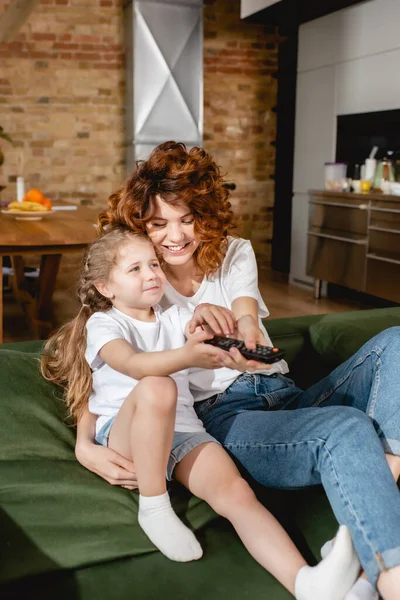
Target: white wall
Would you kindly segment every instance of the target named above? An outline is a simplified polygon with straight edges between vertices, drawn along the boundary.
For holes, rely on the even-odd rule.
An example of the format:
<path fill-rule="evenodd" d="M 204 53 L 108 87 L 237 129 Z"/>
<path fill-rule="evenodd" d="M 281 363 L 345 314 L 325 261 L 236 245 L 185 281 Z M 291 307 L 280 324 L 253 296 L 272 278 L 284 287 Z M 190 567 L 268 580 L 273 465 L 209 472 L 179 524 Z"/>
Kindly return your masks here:
<path fill-rule="evenodd" d="M 307 228 L 308 214 L 308 189 L 323 188 L 323 162 L 335 160 L 336 136 L 336 119 L 338 115 L 395 109 L 400 107 L 400 4 L 400 0 L 367 0 L 365 2 L 302 25 L 299 32 L 298 74 L 296 108 L 293 214 L 292 219 L 292 242 L 290 280 L 295 283 L 312 283 L 306 272 Z"/>
<path fill-rule="evenodd" d="M 281 0 L 241 0 L 241 18 L 247 17 L 261 10 L 279 2 Z"/>

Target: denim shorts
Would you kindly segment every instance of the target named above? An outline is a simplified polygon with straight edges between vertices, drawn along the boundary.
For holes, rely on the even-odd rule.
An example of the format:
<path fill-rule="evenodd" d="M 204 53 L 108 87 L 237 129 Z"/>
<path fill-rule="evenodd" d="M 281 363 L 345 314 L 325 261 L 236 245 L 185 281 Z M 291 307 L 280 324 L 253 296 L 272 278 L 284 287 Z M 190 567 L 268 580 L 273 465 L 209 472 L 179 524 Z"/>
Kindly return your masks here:
<path fill-rule="evenodd" d="M 191 450 L 204 443 L 214 442 L 220 445 L 218 441 L 206 432 L 177 432 L 175 431 L 170 455 L 167 466 L 166 477 L 168 481 L 172 480 L 175 467 Z M 108 447 L 109 436 L 115 417 L 111 417 L 101 428 L 96 435 L 95 443 Z"/>

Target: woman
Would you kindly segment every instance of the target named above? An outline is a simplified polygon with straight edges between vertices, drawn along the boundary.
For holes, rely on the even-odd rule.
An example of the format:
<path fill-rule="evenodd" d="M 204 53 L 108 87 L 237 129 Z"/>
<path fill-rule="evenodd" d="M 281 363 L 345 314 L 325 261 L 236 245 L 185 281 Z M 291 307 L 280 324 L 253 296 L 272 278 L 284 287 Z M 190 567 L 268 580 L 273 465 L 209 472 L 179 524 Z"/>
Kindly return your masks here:
<path fill-rule="evenodd" d="M 196 411 L 209 433 L 221 442 L 234 458 L 262 485 L 284 489 L 297 488 L 322 483 L 338 521 L 349 526 L 358 555 L 372 585 L 377 587 L 386 600 L 400 598 L 400 497 L 395 481 L 400 475 L 400 422 L 399 405 L 400 373 L 397 367 L 400 356 L 400 331 L 394 327 L 375 337 L 329 376 L 305 391 L 300 390 L 284 374 L 289 370 L 283 360 L 266 370 L 262 364 L 254 375 L 249 375 L 249 363 L 234 349 L 224 363 L 226 368 L 210 372 L 194 372 L 191 385 L 196 401 Z M 269 314 L 258 292 L 255 257 L 249 242 L 227 236 L 234 223 L 227 191 L 217 165 L 203 149 L 195 148 L 188 152 L 183 144 L 168 142 L 156 148 L 147 161 L 141 162 L 121 190 L 110 198 L 108 211 L 100 218 L 102 228 L 124 225 L 134 230 L 147 233 L 160 255 L 167 278 L 166 302 L 192 308 L 199 303 L 210 303 L 230 308 L 237 319 L 237 335 L 252 349 L 256 343 L 272 344 L 260 320 Z M 97 450 L 92 443 L 94 426 L 91 416 L 86 413 L 79 424 L 76 454 L 82 464 L 111 482 L 129 487 L 135 486 L 134 466 L 106 449 Z M 215 333 L 227 333 L 225 324 L 216 311 Z M 372 587 L 361 598 L 373 598 Z"/>

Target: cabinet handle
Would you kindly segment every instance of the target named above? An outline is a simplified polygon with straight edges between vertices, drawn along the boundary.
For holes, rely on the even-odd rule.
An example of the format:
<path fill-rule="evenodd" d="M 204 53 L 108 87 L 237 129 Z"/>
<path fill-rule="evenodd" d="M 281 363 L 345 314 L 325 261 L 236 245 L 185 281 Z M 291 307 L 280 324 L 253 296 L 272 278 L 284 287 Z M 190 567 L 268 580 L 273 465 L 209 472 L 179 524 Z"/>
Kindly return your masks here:
<path fill-rule="evenodd" d="M 366 255 L 368 259 L 378 260 L 384 262 L 392 263 L 395 264 L 400 265 L 400 260 L 393 259 L 387 258 L 372 254 L 368 254 Z"/>
<path fill-rule="evenodd" d="M 398 214 L 400 214 L 400 209 L 392 209 L 376 207 L 371 206 L 370 209 L 372 211 L 389 213 Z"/>
<path fill-rule="evenodd" d="M 400 229 L 395 229 L 383 228 L 375 226 L 369 226 L 369 230 L 371 230 L 381 232 L 397 234 L 400 234 Z"/>
<path fill-rule="evenodd" d="M 308 235 L 329 239 L 350 243 L 358 245 L 364 245 L 368 244 L 366 239 L 356 240 L 348 238 L 332 235 L 320 233 L 312 232 L 308 231 Z"/>

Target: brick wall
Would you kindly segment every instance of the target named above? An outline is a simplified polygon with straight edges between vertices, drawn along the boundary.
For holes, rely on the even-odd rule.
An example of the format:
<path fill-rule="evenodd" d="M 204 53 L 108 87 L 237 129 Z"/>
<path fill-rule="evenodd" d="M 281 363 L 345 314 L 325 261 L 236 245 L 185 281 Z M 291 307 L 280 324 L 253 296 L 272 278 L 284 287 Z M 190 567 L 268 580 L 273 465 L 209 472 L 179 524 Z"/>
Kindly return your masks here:
<path fill-rule="evenodd" d="M 277 72 L 279 35 L 273 30 L 261 25 L 251 24 L 240 20 L 240 0 L 205 0 L 204 14 L 204 146 L 212 153 L 229 177 L 238 186 L 232 197 L 232 203 L 241 218 L 241 234 L 252 241 L 260 268 L 270 265 L 274 192 L 274 183 L 271 178 L 275 171 L 275 149 L 270 143 L 276 139 L 276 117 L 273 109 L 277 100 L 277 81 L 272 75 Z"/>
<path fill-rule="evenodd" d="M 73 203 L 86 202 L 103 208 L 108 195 L 119 185 L 124 176 L 123 120 L 124 112 L 124 85 L 122 0 L 41 0 L 12 42 L 0 45 L 0 124 L 13 138 L 14 146 L 0 141 L 6 160 L 0 171 L 0 184 L 8 185 L 1 195 L 2 200 L 14 200 L 16 196 L 15 176 L 22 170 L 25 178 L 25 189 L 38 188 L 53 200 L 63 200 Z M 74 256 L 63 256 L 54 297 L 55 322 L 60 323 L 74 315 L 76 308 L 74 297 L 76 273 L 81 258 Z M 25 262 L 30 266 L 36 266 L 37 261 L 28 255 Z M 0 0 L 0 15 L 4 12 L 8 3 Z"/>
<path fill-rule="evenodd" d="M 121 0 L 41 0 L 11 43 L 0 45 L 0 124 L 14 138 L 14 147 L 2 142 L 2 148 L 6 158 L 0 177 L 0 183 L 8 185 L 1 197 L 6 200 L 13 200 L 16 194 L 15 177 L 22 168 L 27 187 L 37 187 L 52 199 L 61 199 L 74 202 L 85 200 L 101 203 L 123 178 L 123 90 L 124 80 Z M 0 15 L 4 12 L 8 3 L 0 0 Z"/>
<path fill-rule="evenodd" d="M 124 107 L 124 84 L 122 0 L 41 0 L 11 44 L 0 44 L 0 124 L 14 139 L 14 147 L 0 141 L 6 160 L 0 171 L 0 184 L 7 185 L 1 196 L 3 200 L 14 200 L 16 194 L 15 177 L 22 168 L 27 188 L 36 186 L 52 199 L 79 203 L 85 201 L 101 208 L 109 195 L 124 179 L 123 115 Z M 276 136 L 275 114 L 272 110 L 276 103 L 277 83 L 272 76 L 276 71 L 279 38 L 275 31 L 240 20 L 240 0 L 204 0 L 204 144 L 237 187 L 231 198 L 236 211 L 242 218 L 241 233 L 252 241 L 260 267 L 269 265 L 274 183 L 270 177 L 274 172 L 275 152 L 270 143 Z M 57 285 L 58 291 L 73 290 L 77 260 L 63 259 Z M 75 310 L 65 296 L 55 294 L 57 321 L 61 321 Z M 1 15 L 10 1 L 0 0 Z"/>

